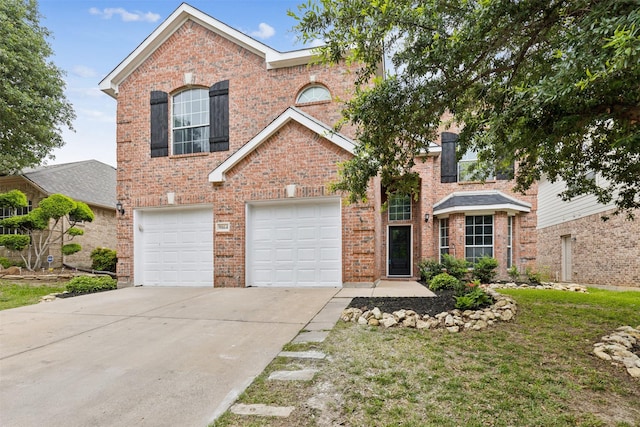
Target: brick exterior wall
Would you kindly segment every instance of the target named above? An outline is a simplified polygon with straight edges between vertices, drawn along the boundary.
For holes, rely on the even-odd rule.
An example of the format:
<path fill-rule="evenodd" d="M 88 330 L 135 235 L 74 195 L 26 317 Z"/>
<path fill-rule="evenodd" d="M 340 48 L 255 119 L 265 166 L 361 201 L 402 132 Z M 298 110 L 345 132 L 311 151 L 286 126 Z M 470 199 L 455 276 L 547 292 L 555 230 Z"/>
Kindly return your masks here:
<path fill-rule="evenodd" d="M 326 185 L 336 176 L 337 162 L 347 158 L 348 154 L 324 139 L 297 126 L 286 126 L 230 171 L 224 184 L 220 186 L 208 182 L 208 174 L 229 156 L 256 135 L 295 102 L 297 94 L 309 84 L 324 84 L 335 99 L 350 99 L 355 75 L 345 66 L 305 65 L 267 70 L 263 59 L 192 21 L 187 21 L 119 85 L 117 113 L 117 193 L 126 210 L 125 216 L 118 216 L 118 280 L 124 284 L 133 282 L 133 211 L 138 208 L 167 206 L 167 192 L 175 193 L 175 205 L 212 204 L 215 221 L 230 221 L 234 235 L 214 235 L 215 286 L 244 286 L 244 203 L 252 200 L 279 199 L 284 197 L 284 185 L 294 183 L 298 185 L 298 198 L 327 196 Z M 185 89 L 183 75 L 188 72 L 195 76 L 195 87 L 207 88 L 218 81 L 229 80 L 230 151 L 150 158 L 149 93 L 153 90 L 160 90 L 173 95 Z M 344 265 L 343 281 L 372 280 L 371 231 L 357 231 L 362 235 L 359 242 L 353 242 L 351 230 L 356 228 L 358 215 L 370 218 L 372 209 L 353 206 L 343 208 Z M 336 102 L 318 102 L 297 107 L 331 126 L 340 119 L 340 104 Z M 353 137 L 353 129 L 346 126 L 341 132 Z"/>
<path fill-rule="evenodd" d="M 414 255 L 414 275 L 420 276 L 416 265 L 421 259 L 439 259 L 439 219 L 432 214 L 434 205 L 450 194 L 456 192 L 496 190 L 522 201 L 531 204 L 531 212 L 515 214 L 513 225 L 512 258 L 514 264 L 523 272 L 527 266 L 533 266 L 536 258 L 536 234 L 537 189 L 535 185 L 524 194 L 513 192 L 514 181 L 500 180 L 492 180 L 484 183 L 472 182 L 440 183 L 440 156 L 428 156 L 424 162 L 417 160 L 415 169 L 421 176 L 420 205 L 417 209 L 415 222 L 420 228 L 420 235 L 416 237 L 421 241 L 420 251 Z M 507 212 L 487 212 L 494 214 L 494 257 L 499 261 L 498 278 L 507 279 Z M 450 254 L 458 258 L 465 258 L 465 213 L 453 213 L 449 217 Z M 423 218 L 425 213 L 430 213 L 430 221 L 426 224 Z"/>
<path fill-rule="evenodd" d="M 571 259 L 572 281 L 577 283 L 621 286 L 640 287 L 640 242 L 636 236 L 640 236 L 640 211 L 635 212 L 635 221 L 627 220 L 624 215 L 613 216 L 610 211 L 588 216 L 538 230 L 538 253 L 537 264 L 539 269 L 547 273 L 552 280 L 562 279 L 562 236 L 569 236 L 571 240 Z M 600 219 L 605 215 L 609 216 L 609 220 L 604 222 Z"/>

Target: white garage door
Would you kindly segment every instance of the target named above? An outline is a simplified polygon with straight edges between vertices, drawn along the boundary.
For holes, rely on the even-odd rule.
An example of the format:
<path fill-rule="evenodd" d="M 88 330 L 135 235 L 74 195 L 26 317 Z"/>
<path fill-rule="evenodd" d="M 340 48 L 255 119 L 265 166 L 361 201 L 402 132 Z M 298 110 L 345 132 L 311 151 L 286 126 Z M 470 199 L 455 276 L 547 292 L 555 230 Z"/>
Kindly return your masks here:
<path fill-rule="evenodd" d="M 135 281 L 136 285 L 155 286 L 213 286 L 213 218 L 212 207 L 193 209 L 164 209 L 136 211 L 134 227 L 135 257 L 134 255 Z"/>
<path fill-rule="evenodd" d="M 340 201 L 335 199 L 292 203 L 286 202 L 265 205 L 259 204 L 248 206 L 247 237 L 247 285 L 252 286 L 342 286 L 341 257 L 341 216 Z"/>

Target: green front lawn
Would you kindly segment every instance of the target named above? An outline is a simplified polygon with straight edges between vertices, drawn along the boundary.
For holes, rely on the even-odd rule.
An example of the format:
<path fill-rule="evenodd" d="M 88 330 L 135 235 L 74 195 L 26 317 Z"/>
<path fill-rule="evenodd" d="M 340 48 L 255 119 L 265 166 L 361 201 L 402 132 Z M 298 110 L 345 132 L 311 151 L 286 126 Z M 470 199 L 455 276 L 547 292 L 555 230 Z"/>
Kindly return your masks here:
<path fill-rule="evenodd" d="M 36 285 L 28 284 L 15 284 L 4 281 L 0 281 L 0 310 L 2 310 L 38 303 L 41 297 L 53 293 L 63 292 L 65 289 L 65 284 L 40 284 Z"/>
<path fill-rule="evenodd" d="M 308 362 L 277 358 L 238 400 L 243 403 L 260 403 L 297 407 L 287 419 L 244 417 L 225 413 L 214 426 L 313 426 L 334 425 L 357 426 L 610 426 L 640 426 L 640 381 L 629 376 L 624 368 L 601 360 L 592 355 L 593 344 L 621 325 L 640 326 L 640 292 L 617 292 L 590 288 L 588 294 L 543 290 L 500 290 L 516 299 L 519 310 L 514 322 L 496 324 L 484 331 L 453 334 L 443 330 L 431 331 L 376 327 L 372 328 L 339 322 L 324 343 L 307 346 L 328 353 L 331 360 L 312 363 L 320 371 L 311 382 L 286 383 L 265 380 L 272 370 L 307 368 Z"/>

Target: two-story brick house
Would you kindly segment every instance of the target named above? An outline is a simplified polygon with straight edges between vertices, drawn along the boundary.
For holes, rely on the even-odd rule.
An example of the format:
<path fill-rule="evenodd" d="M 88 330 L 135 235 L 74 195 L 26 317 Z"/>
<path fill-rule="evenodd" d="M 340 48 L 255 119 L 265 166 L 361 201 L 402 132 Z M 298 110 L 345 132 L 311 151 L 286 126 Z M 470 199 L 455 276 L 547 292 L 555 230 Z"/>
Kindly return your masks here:
<path fill-rule="evenodd" d="M 337 286 L 356 283 L 372 284 L 381 278 L 416 277 L 418 260 L 446 252 L 473 259 L 484 253 L 497 257 L 504 275 L 508 264 L 525 265 L 535 257 L 535 191 L 525 196 L 511 193 L 512 182 L 501 175 L 481 183 L 464 180 L 464 165 L 455 162 L 455 132 L 445 132 L 416 167 L 422 180 L 419 201 L 397 194 L 388 201 L 388 210 L 380 210 L 387 197 L 377 181 L 372 182 L 367 203 L 348 204 L 328 190 L 328 184 L 337 178 L 339 163 L 353 157 L 355 129 L 347 126 L 338 133 L 331 128 L 340 118 L 341 100 L 351 97 L 355 79 L 354 66 L 327 66 L 314 63 L 312 49 L 280 53 L 184 3 L 99 84 L 102 90 L 117 100 L 117 191 L 124 210 L 118 221 L 118 273 L 121 284 L 208 286 Z"/>

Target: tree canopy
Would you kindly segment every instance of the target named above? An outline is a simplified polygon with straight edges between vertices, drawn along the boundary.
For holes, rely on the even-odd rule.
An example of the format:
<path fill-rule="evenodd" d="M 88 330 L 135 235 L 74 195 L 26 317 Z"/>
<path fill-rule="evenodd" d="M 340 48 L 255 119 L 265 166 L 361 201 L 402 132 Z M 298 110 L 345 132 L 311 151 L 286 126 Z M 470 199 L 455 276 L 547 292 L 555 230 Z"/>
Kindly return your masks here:
<path fill-rule="evenodd" d="M 74 200 L 62 194 L 53 194 L 39 201 L 38 207 L 23 215 L 16 215 L 0 220 L 0 226 L 11 230 L 15 230 L 16 234 L 0 234 L 0 246 L 4 246 L 10 250 L 19 252 L 27 268 L 33 270 L 40 267 L 52 244 L 58 242 L 64 243 L 65 236 L 70 240 L 77 236 L 83 235 L 85 231 L 74 226 L 80 222 L 92 222 L 96 216 L 86 203 Z M 20 190 L 12 190 L 6 193 L 0 193 L 0 208 L 10 208 L 15 214 L 16 208 L 28 206 L 27 197 Z M 61 250 L 64 255 L 70 255 L 81 250 L 81 246 L 76 243 L 67 243 L 62 245 Z M 63 220 L 64 228 L 60 230 L 59 225 Z"/>
<path fill-rule="evenodd" d="M 36 166 L 50 154 L 53 149 L 64 145 L 60 129 L 64 126 L 72 129 L 72 121 L 75 117 L 72 107 L 64 95 L 63 72 L 47 59 L 54 53 L 46 40 L 50 33 L 38 23 L 40 18 L 36 0 L 1 0 L 0 5 L 0 174 L 15 172 L 25 167 Z"/>
<path fill-rule="evenodd" d="M 304 42 L 321 39 L 327 44 L 320 49 L 321 57 L 330 63 L 345 60 L 361 62 L 355 97 L 346 103 L 344 118 L 357 126 L 359 145 L 354 159 L 345 163 L 335 188 L 348 191 L 353 201 L 364 197 L 369 179 L 379 174 L 385 184 L 412 187 L 411 169 L 416 155 L 435 139 L 444 113 L 451 113 L 455 122 L 461 125 L 458 156 L 470 149 L 478 152 L 479 168 L 496 170 L 517 161 L 516 190 L 524 191 L 543 176 L 551 181 L 566 180 L 565 200 L 582 194 L 595 194 L 601 203 L 614 201 L 621 212 L 640 207 L 640 11 L 637 0 L 323 0 L 309 1 L 290 14 L 298 19 L 297 31 Z M 383 55 L 395 71 L 381 78 L 379 71 Z"/>

